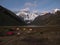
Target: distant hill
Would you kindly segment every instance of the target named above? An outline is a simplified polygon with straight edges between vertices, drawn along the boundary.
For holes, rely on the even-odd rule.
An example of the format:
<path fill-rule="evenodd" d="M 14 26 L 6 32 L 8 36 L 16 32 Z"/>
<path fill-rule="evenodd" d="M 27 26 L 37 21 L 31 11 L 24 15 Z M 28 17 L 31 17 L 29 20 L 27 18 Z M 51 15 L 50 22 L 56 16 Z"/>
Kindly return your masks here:
<path fill-rule="evenodd" d="M 49 13 L 44 14 L 46 15 L 39 16 L 36 18 L 35 19 L 32 23 L 31 21 L 31 25 L 40 25 L 38 26 L 43 25 L 60 25 L 60 11 L 56 11 L 58 12 L 55 12 L 55 14 Z"/>
<path fill-rule="evenodd" d="M 21 26 L 27 24 L 21 19 L 23 18 L 19 17 L 16 15 L 11 11 L 1 6 L 0 7 L 0 26 Z"/>

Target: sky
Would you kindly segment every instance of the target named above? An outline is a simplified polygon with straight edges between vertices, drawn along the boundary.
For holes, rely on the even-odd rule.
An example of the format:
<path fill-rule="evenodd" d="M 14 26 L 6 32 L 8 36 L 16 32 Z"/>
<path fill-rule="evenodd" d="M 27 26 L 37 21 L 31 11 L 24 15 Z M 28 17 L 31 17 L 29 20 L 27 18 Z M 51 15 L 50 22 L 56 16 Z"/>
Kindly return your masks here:
<path fill-rule="evenodd" d="M 60 0 L 0 0 L 0 5 L 1 5 L 6 8 L 13 11 L 18 11 L 22 9 L 30 10 L 31 11 L 36 10 L 41 12 L 46 11 L 51 11 L 52 9 L 56 9 L 56 8 L 60 9 L 60 5 L 58 4 L 60 4 Z"/>

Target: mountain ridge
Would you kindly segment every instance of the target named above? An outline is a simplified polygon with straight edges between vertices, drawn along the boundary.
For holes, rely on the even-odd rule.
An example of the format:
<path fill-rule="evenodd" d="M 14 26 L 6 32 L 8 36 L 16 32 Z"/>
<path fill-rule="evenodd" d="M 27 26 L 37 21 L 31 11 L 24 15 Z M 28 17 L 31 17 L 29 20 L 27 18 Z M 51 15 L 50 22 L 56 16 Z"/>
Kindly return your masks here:
<path fill-rule="evenodd" d="M 55 12 L 55 14 L 48 13 L 42 16 L 40 16 L 36 17 L 34 21 L 29 24 L 34 25 L 60 25 L 60 11 L 56 11 L 58 12 Z"/>

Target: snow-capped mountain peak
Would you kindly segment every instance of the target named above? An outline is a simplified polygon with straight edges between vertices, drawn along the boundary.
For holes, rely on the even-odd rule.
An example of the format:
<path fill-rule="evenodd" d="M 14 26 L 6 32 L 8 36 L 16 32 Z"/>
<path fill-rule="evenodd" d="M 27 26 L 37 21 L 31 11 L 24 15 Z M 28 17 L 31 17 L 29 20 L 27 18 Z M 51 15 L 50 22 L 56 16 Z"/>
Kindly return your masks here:
<path fill-rule="evenodd" d="M 57 11 L 60 11 L 60 9 L 57 8 L 53 10 L 50 12 L 55 14 Z"/>
<path fill-rule="evenodd" d="M 24 20 L 32 20 L 33 21 L 38 15 L 39 14 L 31 13 L 29 10 L 23 9 L 21 11 L 20 9 L 20 13 L 19 11 L 16 15 L 20 16 L 24 18 Z"/>
<path fill-rule="evenodd" d="M 60 9 L 57 8 L 53 10 L 56 11 L 54 12 L 60 11 Z"/>

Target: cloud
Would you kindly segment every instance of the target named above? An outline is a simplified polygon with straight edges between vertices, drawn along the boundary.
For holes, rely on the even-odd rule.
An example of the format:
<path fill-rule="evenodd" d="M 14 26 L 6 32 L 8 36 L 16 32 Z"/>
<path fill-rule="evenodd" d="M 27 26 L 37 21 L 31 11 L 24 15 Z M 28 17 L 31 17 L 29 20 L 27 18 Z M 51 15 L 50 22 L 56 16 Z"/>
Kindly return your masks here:
<path fill-rule="evenodd" d="M 25 7 L 36 7 L 38 5 L 34 2 L 35 3 L 27 2 L 26 2 L 25 5 Z"/>
<path fill-rule="evenodd" d="M 36 9 L 31 12 L 38 12 L 40 10 Z"/>
<path fill-rule="evenodd" d="M 23 9 L 20 10 L 22 11 L 32 11 L 38 6 L 37 1 L 37 0 L 32 1 L 34 2 L 25 2 L 24 7 L 23 5 Z"/>
<path fill-rule="evenodd" d="M 23 8 L 25 9 L 21 9 L 20 11 L 29 11 L 31 9 L 27 8 Z"/>

